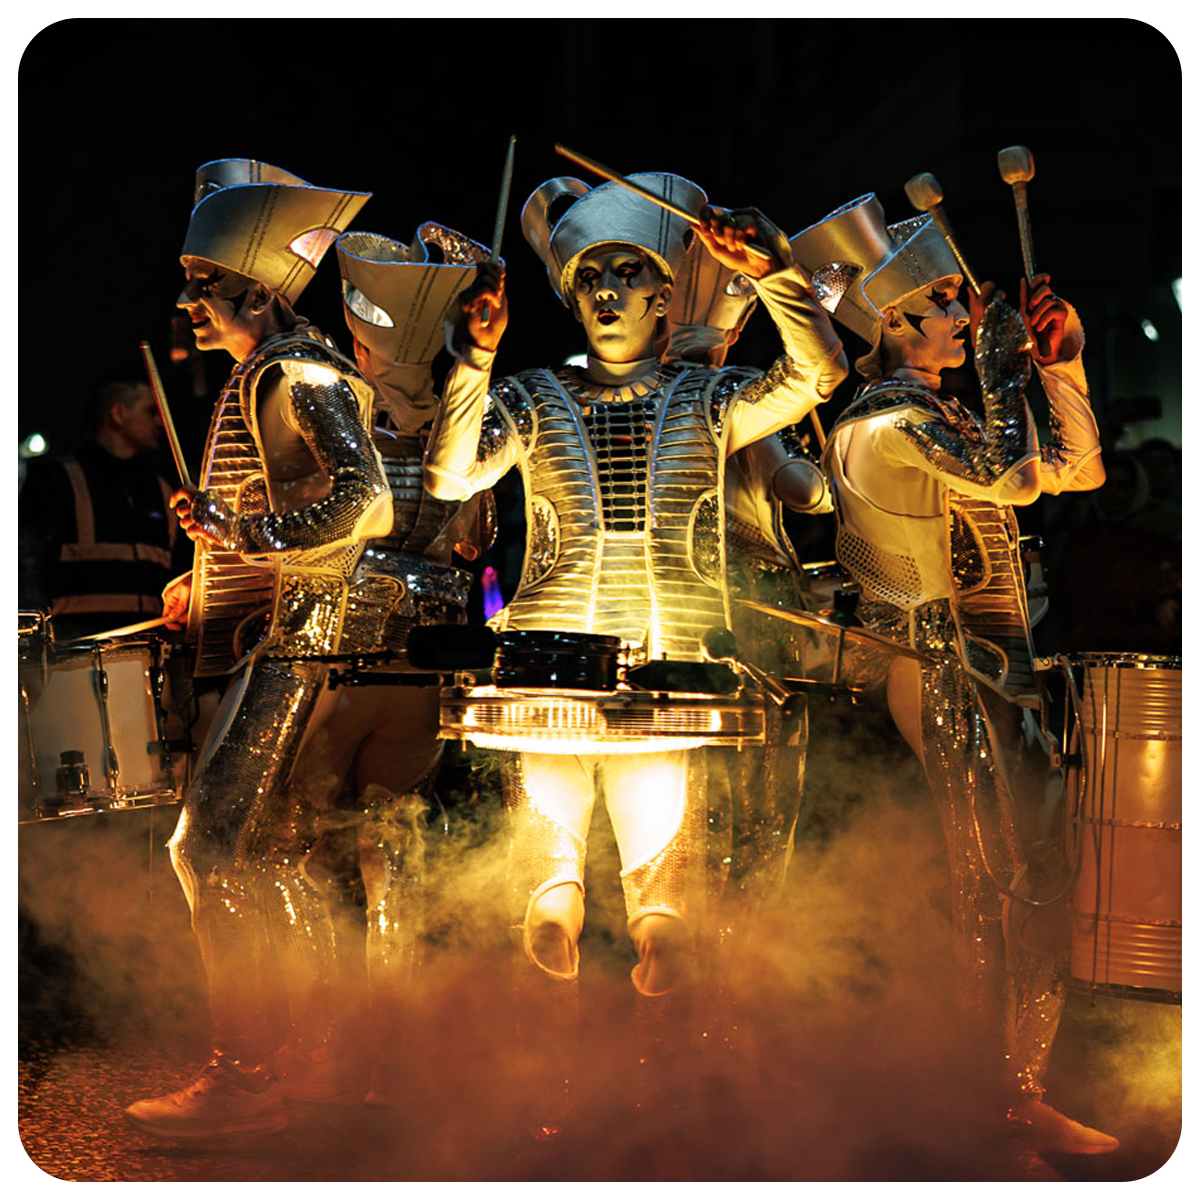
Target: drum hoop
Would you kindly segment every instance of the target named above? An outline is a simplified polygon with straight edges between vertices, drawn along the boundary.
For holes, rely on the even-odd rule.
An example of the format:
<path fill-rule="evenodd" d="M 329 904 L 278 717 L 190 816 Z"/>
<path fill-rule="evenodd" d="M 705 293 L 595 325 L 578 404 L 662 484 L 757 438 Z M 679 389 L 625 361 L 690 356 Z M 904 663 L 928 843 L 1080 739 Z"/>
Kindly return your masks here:
<path fill-rule="evenodd" d="M 1068 657 L 1071 665 L 1087 669 L 1097 668 L 1164 670 L 1182 670 L 1182 656 L 1144 654 L 1137 652 L 1114 652 L 1096 651 L 1071 653 Z"/>

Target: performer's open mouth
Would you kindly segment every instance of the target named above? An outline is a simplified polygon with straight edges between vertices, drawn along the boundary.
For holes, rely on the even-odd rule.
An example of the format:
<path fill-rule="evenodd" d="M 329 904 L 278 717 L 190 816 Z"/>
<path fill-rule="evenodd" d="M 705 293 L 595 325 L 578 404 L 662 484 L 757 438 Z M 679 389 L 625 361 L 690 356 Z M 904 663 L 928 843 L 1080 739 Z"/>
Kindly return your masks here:
<path fill-rule="evenodd" d="M 604 325 L 611 325 L 619 320 L 619 314 L 611 310 L 606 309 L 599 313 L 597 318 L 598 322 Z"/>
<path fill-rule="evenodd" d="M 193 330 L 197 329 L 209 323 L 211 318 L 204 314 L 191 313 L 191 319 Z"/>

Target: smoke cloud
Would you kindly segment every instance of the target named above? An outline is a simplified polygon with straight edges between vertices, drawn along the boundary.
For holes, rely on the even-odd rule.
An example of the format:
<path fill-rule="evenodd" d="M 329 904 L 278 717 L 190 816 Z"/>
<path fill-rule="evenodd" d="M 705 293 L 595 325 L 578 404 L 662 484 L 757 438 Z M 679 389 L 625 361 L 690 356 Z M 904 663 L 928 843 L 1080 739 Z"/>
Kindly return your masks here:
<path fill-rule="evenodd" d="M 30 1156 L 52 1175 L 87 1179 L 569 1180 L 862 1180 L 1013 1179 L 1019 1171 L 999 1095 L 989 1092 L 980 1032 L 955 1019 L 947 872 L 940 831 L 918 767 L 876 715 L 818 713 L 795 852 L 781 896 L 759 914 L 721 908 L 699 929 L 702 966 L 690 994 L 638 999 L 628 977 L 635 960 L 626 929 L 615 844 L 602 805 L 594 815 L 587 870 L 587 921 L 581 945 L 579 1044 L 566 1103 L 555 1083 L 556 997 L 540 994 L 513 942 L 505 870 L 507 849 L 496 756 L 450 746 L 426 824 L 423 929 L 417 967 L 397 1010 L 387 1047 L 394 1105 L 365 1109 L 371 1050 L 361 914 L 352 902 L 340 906 L 344 1044 L 358 1084 L 349 1104 L 293 1106 L 288 1130 L 255 1144 L 214 1149 L 160 1146 L 124 1126 L 119 1111 L 129 1102 L 186 1084 L 206 1059 L 208 1028 L 203 975 L 183 900 L 164 851 L 175 808 L 30 825 L 21 828 L 23 1139 Z M 1048 1099 L 1072 1115 L 1123 1137 L 1123 1179 L 1148 1174 L 1171 1155 L 1179 1114 L 1179 1010 L 1169 1006 L 1072 998 L 1051 1066 Z M 561 1123 L 563 1135 L 541 1141 L 529 1132 L 539 1124 Z"/>

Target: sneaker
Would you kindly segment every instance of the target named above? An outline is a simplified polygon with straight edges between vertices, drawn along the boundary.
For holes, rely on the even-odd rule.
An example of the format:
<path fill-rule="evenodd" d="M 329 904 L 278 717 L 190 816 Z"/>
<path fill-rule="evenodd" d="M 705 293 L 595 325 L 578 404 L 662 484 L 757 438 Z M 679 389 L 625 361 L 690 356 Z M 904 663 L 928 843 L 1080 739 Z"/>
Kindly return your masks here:
<path fill-rule="evenodd" d="M 1120 1144 L 1118 1139 L 1074 1120 L 1039 1099 L 1029 1098 L 1020 1101 L 1009 1110 L 1007 1117 L 1021 1127 L 1022 1139 L 1039 1153 L 1089 1155 L 1105 1154 L 1116 1150 Z"/>
<path fill-rule="evenodd" d="M 288 1101 L 310 1103 L 327 1103 L 350 1102 L 354 1096 L 355 1089 L 348 1064 L 342 1056 L 323 1049 L 311 1055 L 286 1046 L 276 1052 L 275 1063 L 284 1097 Z"/>
<path fill-rule="evenodd" d="M 124 1110 L 125 1119 L 137 1130 L 157 1137 L 185 1141 L 200 1141 L 233 1136 L 270 1133 L 282 1130 L 287 1124 L 281 1088 L 274 1076 L 260 1069 L 248 1073 L 218 1055 L 187 1088 L 165 1096 L 136 1102 Z"/>

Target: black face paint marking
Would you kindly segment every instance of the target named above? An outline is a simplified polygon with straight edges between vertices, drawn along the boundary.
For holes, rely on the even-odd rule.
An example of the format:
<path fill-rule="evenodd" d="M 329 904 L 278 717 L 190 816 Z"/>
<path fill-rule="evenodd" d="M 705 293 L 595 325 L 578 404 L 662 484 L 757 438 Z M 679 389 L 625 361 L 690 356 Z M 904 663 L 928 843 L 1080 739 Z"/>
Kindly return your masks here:
<path fill-rule="evenodd" d="M 946 298 L 940 293 L 935 290 L 925 297 L 938 307 L 943 312 L 947 312 L 949 307 L 950 300 Z"/>
<path fill-rule="evenodd" d="M 900 311 L 914 329 L 924 337 L 926 337 L 922 329 L 922 325 L 926 317 L 915 316 L 904 310 Z"/>
<path fill-rule="evenodd" d="M 643 315 L 643 320 L 650 315 L 651 309 L 656 297 L 652 296 L 646 299 L 645 304 L 645 309 Z"/>

